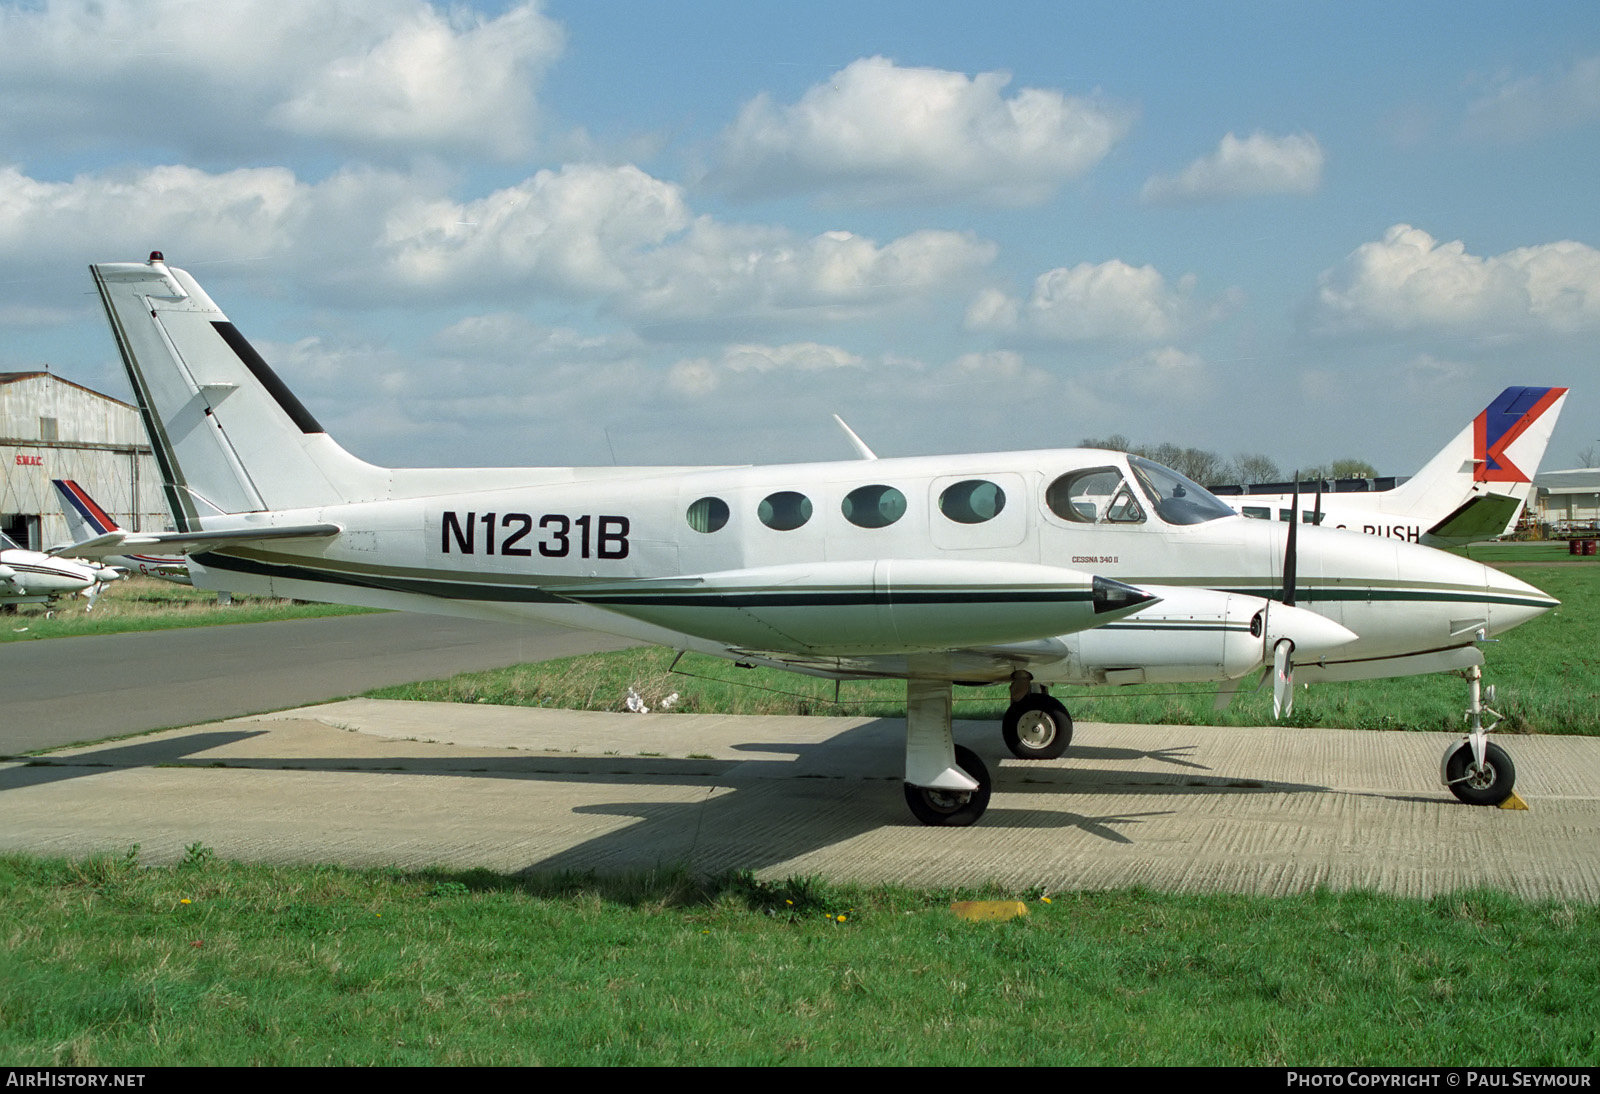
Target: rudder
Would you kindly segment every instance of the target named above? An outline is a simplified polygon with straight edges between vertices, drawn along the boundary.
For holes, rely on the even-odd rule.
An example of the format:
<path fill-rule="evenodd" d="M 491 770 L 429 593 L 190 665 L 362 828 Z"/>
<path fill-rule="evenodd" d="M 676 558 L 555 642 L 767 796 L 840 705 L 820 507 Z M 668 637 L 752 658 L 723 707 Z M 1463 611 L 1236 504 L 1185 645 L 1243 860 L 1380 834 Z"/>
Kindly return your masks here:
<path fill-rule="evenodd" d="M 387 486 L 388 472 L 353 457 L 339 447 L 193 279 L 183 270 L 167 267 L 158 251 L 145 263 L 96 264 L 91 269 L 161 469 L 169 506 L 180 531 L 194 531 L 208 512 L 239 513 L 312 508 L 381 497 Z"/>

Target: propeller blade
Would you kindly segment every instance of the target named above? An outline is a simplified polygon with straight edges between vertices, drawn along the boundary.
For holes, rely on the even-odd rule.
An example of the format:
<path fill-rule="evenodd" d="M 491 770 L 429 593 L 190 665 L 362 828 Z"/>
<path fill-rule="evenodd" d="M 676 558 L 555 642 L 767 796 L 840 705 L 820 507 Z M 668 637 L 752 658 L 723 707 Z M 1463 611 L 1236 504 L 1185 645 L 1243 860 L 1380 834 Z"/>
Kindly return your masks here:
<path fill-rule="evenodd" d="M 1320 522 L 1322 518 L 1322 511 L 1321 507 L 1323 488 L 1323 480 L 1319 478 L 1316 491 L 1313 515 L 1311 523 L 1314 526 L 1320 526 Z"/>
<path fill-rule="evenodd" d="M 1274 671 L 1271 665 L 1266 665 L 1252 690 L 1252 694 L 1258 693 L 1263 690 L 1274 677 Z"/>
<path fill-rule="evenodd" d="M 1299 493 L 1298 469 L 1295 473 L 1295 479 L 1290 517 L 1290 526 L 1286 540 L 1283 577 L 1282 602 L 1287 606 L 1295 606 L 1295 593 L 1299 513 L 1298 509 Z"/>
<path fill-rule="evenodd" d="M 1293 702 L 1293 666 L 1291 658 L 1293 643 L 1285 638 L 1275 645 L 1273 654 L 1274 670 L 1273 675 L 1274 683 L 1273 704 L 1275 720 L 1289 716 L 1292 712 Z"/>

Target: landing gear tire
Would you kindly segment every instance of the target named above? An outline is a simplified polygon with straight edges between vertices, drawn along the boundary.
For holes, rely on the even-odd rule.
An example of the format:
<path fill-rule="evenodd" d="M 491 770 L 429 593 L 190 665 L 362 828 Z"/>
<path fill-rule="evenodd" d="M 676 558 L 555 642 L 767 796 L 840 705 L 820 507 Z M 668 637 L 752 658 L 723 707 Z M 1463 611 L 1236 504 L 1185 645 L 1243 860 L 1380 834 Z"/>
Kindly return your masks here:
<path fill-rule="evenodd" d="M 1470 805 L 1498 806 L 1512 795 L 1515 779 L 1515 768 L 1508 754 L 1497 745 L 1490 743 L 1486 745 L 1484 765 L 1475 769 L 1471 745 L 1464 741 L 1451 755 L 1446 763 L 1445 774 L 1451 792 L 1461 801 Z"/>
<path fill-rule="evenodd" d="M 952 791 L 905 784 L 904 789 L 907 804 L 914 816 L 924 825 L 953 827 L 968 826 L 976 822 L 986 811 L 991 795 L 991 780 L 985 765 L 973 751 L 961 746 L 955 746 L 956 765 L 980 784 L 974 791 Z"/>
<path fill-rule="evenodd" d="M 1070 745 L 1073 731 L 1072 717 L 1060 701 L 1044 693 L 1032 693 L 1009 706 L 1002 720 L 1002 736 L 1009 750 L 1017 757 L 1023 759 L 1053 759 L 1061 756 Z"/>

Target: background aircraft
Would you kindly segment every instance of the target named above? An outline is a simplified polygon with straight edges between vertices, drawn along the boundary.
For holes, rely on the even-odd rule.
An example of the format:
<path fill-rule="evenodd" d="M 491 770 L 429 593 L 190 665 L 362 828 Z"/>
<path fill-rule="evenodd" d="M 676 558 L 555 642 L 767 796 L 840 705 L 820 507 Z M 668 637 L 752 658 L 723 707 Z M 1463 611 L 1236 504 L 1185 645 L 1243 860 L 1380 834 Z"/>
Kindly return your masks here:
<path fill-rule="evenodd" d="M 363 463 L 338 446 L 187 272 L 167 267 L 158 251 L 148 261 L 91 267 L 156 454 L 177 532 L 104 534 L 73 549 L 92 558 L 142 545 L 189 553 L 195 584 L 290 597 L 493 618 L 532 618 L 829 677 L 900 677 L 907 681 L 906 802 L 924 824 L 969 825 L 987 809 L 991 778 L 979 757 L 951 741 L 952 685 L 1009 680 L 1013 699 L 1002 730 L 1019 755 L 1059 755 L 1072 724 L 1047 684 L 1232 680 L 1272 663 L 1285 709 L 1297 667 L 1304 679 L 1352 679 L 1469 668 L 1475 680 L 1483 656 L 1475 644 L 1550 609 L 1553 598 L 1483 565 L 1417 545 L 1321 528 L 1244 519 L 1207 491 L 1165 467 L 1125 453 L 1076 449 L 749 467 L 387 469 Z M 1476 719 L 1473 733 L 1446 755 L 1446 781 L 1463 801 L 1496 802 L 1509 795 L 1515 770 Z"/>
<path fill-rule="evenodd" d="M 105 586 L 121 577 L 121 572 L 100 562 L 54 557 L 45 553 L 20 548 L 8 537 L 0 532 L 0 606 L 28 603 L 52 603 L 65 596 L 88 595 L 86 609 L 91 609 Z"/>
<path fill-rule="evenodd" d="M 1505 535 L 1513 529 L 1532 491 L 1532 483 L 1569 389 L 1553 387 L 1508 387 L 1412 478 L 1386 489 L 1368 490 L 1368 480 L 1342 480 L 1323 496 L 1321 525 L 1437 546 L 1451 546 Z M 1245 487 L 1213 487 L 1214 491 L 1249 518 L 1289 520 L 1292 484 L 1267 484 Z M 1311 508 L 1301 506 L 1301 520 L 1312 520 Z M 1316 483 L 1300 484 L 1307 496 Z"/>
<path fill-rule="evenodd" d="M 74 480 L 52 480 L 75 545 L 106 534 L 122 531 L 112 517 Z M 129 571 L 192 586 L 187 558 L 181 555 L 127 554 L 104 556 L 103 562 Z"/>

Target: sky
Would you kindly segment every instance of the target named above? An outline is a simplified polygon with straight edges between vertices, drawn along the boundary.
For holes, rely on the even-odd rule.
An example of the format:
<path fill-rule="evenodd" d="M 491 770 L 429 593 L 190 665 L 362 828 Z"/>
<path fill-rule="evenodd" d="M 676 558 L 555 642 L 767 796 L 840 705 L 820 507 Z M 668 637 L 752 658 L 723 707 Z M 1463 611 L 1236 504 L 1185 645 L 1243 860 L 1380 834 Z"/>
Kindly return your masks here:
<path fill-rule="evenodd" d="M 195 277 L 341 444 L 368 461 L 395 466 L 757 463 L 851 458 L 837 413 L 881 456 L 1065 447 L 1095 436 L 1267 455 L 1283 468 L 1362 458 L 1387 475 L 1411 473 L 1508 384 L 1573 388 L 1543 468 L 1571 468 L 1600 438 L 1600 5 L 1392 2 L 843 3 L 583 2 L 429 4 L 418 0 L 84 0 L 0 3 L 0 371 L 40 369 L 131 400 L 85 265 L 163 254 Z"/>

